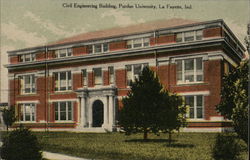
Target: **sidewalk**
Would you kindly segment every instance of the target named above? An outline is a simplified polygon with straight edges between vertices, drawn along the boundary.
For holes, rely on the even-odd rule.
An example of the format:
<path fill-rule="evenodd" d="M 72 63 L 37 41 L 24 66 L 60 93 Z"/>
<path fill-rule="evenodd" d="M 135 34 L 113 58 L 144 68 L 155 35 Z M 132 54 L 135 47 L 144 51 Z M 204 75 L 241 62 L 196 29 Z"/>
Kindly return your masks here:
<path fill-rule="evenodd" d="M 91 159 L 87 159 L 75 157 L 61 154 L 57 153 L 54 153 L 43 151 L 43 158 L 45 158 L 51 160 L 89 160 Z"/>

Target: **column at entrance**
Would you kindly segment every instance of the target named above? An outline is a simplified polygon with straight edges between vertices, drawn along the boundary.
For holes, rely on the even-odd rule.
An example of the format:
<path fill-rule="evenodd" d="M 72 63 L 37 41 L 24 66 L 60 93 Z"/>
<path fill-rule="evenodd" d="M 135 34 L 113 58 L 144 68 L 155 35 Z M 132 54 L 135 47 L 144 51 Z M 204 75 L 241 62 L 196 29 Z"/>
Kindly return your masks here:
<path fill-rule="evenodd" d="M 109 96 L 109 109 L 110 107 L 109 116 L 109 126 L 112 128 L 114 125 L 114 100 L 113 102 L 114 96 Z"/>

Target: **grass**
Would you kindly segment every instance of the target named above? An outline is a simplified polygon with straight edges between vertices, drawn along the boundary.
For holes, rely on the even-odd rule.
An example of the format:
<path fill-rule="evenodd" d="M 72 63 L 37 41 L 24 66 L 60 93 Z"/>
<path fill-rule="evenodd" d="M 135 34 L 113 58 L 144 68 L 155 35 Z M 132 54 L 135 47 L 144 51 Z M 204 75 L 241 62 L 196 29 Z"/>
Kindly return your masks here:
<path fill-rule="evenodd" d="M 119 133 L 80 133 L 58 132 L 52 132 L 46 133 L 42 132 L 38 132 L 34 133 L 39 137 L 38 138 L 41 143 L 44 150 L 47 151 L 66 154 L 81 157 L 92 159 L 103 159 L 126 160 L 164 160 L 212 160 L 212 147 L 215 141 L 216 133 L 177 133 L 173 135 L 173 143 L 170 145 L 168 145 L 168 136 L 165 134 L 158 136 L 151 134 L 149 136 L 150 140 L 146 141 L 142 141 L 142 134 L 138 134 L 129 136 Z M 247 154 L 248 154 L 246 145 L 242 143 L 243 148 L 242 151 L 241 156 L 243 159 L 247 159 Z"/>

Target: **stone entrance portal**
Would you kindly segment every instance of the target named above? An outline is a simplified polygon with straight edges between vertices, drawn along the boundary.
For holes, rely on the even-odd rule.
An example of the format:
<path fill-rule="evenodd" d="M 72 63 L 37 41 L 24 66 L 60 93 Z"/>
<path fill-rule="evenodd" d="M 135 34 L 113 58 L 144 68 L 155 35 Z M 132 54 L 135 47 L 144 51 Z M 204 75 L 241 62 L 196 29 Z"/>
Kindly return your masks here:
<path fill-rule="evenodd" d="M 115 125 L 116 105 L 116 88 L 112 86 L 108 87 L 98 88 L 85 88 L 77 90 L 79 99 L 79 112 L 78 117 L 79 115 L 78 124 L 78 129 L 84 131 L 96 132 L 107 131 L 112 131 L 115 129 Z"/>
<path fill-rule="evenodd" d="M 93 111 L 92 116 L 93 122 L 92 126 L 95 127 L 101 127 L 103 123 L 104 117 L 104 106 L 102 102 L 103 101 L 98 100 L 94 101 L 92 108 L 93 107 L 92 111 L 93 109 L 92 113 Z"/>

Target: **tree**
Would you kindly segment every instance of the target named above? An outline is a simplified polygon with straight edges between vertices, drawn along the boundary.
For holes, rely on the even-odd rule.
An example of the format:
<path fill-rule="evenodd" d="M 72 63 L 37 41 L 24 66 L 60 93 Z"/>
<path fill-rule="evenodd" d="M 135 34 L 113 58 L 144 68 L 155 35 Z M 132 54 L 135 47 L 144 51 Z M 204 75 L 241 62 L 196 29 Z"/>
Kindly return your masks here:
<path fill-rule="evenodd" d="M 159 123 L 160 121 L 160 130 L 164 133 L 168 133 L 169 135 L 169 145 L 171 142 L 171 135 L 174 130 L 175 130 L 179 131 L 180 127 L 184 127 L 186 124 L 186 115 L 185 117 L 186 111 L 186 105 L 183 104 L 183 98 L 175 94 L 172 94 L 166 91 L 164 93 L 164 98 L 166 98 L 162 101 L 166 104 L 162 105 L 161 113 L 160 111 L 158 117 L 160 118 Z"/>
<path fill-rule="evenodd" d="M 216 138 L 216 141 L 214 146 L 213 147 L 212 155 L 215 160 L 237 160 L 240 153 L 240 149 L 241 147 L 236 140 L 236 138 L 232 135 L 228 134 L 226 135 L 218 134 Z"/>
<path fill-rule="evenodd" d="M 2 112 L 3 112 L 2 117 L 3 115 L 3 120 L 7 128 L 7 133 L 8 131 L 8 129 L 11 125 L 12 127 L 12 125 L 16 120 L 15 114 L 14 107 L 11 107 L 7 109 L 5 107 Z"/>
<path fill-rule="evenodd" d="M 20 128 L 13 131 L 10 134 L 3 138 L 3 145 L 1 149 L 1 156 L 3 159 L 10 160 L 40 160 L 42 159 L 41 148 L 40 144 L 39 144 L 37 139 L 35 135 L 32 134 L 30 130 L 24 128 Z"/>
<path fill-rule="evenodd" d="M 127 97 L 123 98 L 122 103 L 123 101 L 123 107 L 119 114 L 119 123 L 127 135 L 133 134 L 134 133 L 143 132 L 143 138 L 145 141 L 148 137 L 148 133 L 151 132 L 158 134 L 161 129 L 165 131 L 170 133 L 174 129 L 178 128 L 180 121 L 179 115 L 180 111 L 178 107 L 182 102 L 180 98 L 176 98 L 179 97 L 175 95 L 171 95 L 166 91 L 164 89 L 160 83 L 158 78 L 153 71 L 152 71 L 147 67 L 145 67 L 142 72 L 138 79 L 131 83 L 131 89 L 129 92 Z"/>
<path fill-rule="evenodd" d="M 221 93 L 221 101 L 219 105 L 217 105 L 217 110 L 224 116 L 228 119 L 232 120 L 234 129 L 237 133 L 239 137 L 243 139 L 247 144 L 248 140 L 248 111 L 249 107 L 248 100 L 248 82 L 249 78 L 248 69 L 248 62 L 250 61 L 246 61 L 241 64 L 241 65 L 234 69 L 227 75 L 226 74 L 223 78 L 223 85 Z"/>

